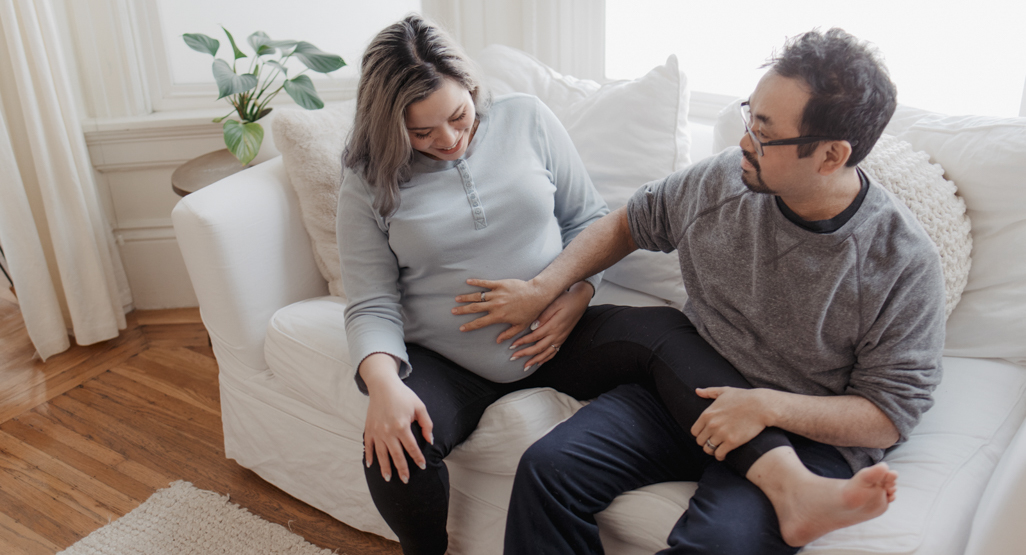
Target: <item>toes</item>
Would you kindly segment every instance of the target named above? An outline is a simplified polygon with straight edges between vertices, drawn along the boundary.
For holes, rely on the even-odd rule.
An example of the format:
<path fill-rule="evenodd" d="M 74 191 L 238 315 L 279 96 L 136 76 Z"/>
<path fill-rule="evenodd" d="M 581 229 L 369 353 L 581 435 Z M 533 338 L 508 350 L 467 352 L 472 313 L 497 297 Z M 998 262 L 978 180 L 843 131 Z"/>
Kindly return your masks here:
<path fill-rule="evenodd" d="M 894 483 L 897 477 L 897 473 L 890 470 L 886 463 L 881 462 L 861 470 L 852 478 L 864 486 L 875 487 L 885 487 L 890 483 Z"/>

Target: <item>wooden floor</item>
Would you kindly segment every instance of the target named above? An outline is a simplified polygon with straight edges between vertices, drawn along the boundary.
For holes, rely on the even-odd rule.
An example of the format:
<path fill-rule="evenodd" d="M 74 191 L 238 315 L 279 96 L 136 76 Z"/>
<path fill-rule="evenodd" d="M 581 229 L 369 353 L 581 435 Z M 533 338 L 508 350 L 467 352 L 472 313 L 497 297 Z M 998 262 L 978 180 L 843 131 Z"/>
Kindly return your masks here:
<path fill-rule="evenodd" d="M 138 506 L 157 490 L 180 478 L 200 488 L 230 495 L 231 500 L 268 521 L 284 525 L 314 544 L 351 555 L 400 554 L 398 544 L 352 529 L 269 484 L 224 456 L 216 364 L 196 308 L 129 313 L 129 325 L 117 339 L 87 347 L 76 346 L 44 363 L 36 359 L 17 305 L 0 297 L 0 554 L 53 554 Z"/>

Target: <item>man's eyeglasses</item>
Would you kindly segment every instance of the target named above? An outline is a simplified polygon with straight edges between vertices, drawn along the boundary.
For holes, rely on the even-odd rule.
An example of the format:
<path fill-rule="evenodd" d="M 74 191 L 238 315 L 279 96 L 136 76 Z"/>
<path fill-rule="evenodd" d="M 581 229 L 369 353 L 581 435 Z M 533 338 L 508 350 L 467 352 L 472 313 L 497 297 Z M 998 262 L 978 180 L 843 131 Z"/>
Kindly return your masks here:
<path fill-rule="evenodd" d="M 805 136 L 793 138 L 768 141 L 764 142 L 759 140 L 756 135 L 752 130 L 750 125 L 752 120 L 749 103 L 750 102 L 746 101 L 740 104 L 739 111 L 747 133 L 753 142 L 760 157 L 764 155 L 763 147 L 768 146 L 797 145 L 807 144 L 824 141 L 842 140 L 829 137 L 815 136 Z M 856 144 L 855 140 L 850 142 L 852 145 Z"/>

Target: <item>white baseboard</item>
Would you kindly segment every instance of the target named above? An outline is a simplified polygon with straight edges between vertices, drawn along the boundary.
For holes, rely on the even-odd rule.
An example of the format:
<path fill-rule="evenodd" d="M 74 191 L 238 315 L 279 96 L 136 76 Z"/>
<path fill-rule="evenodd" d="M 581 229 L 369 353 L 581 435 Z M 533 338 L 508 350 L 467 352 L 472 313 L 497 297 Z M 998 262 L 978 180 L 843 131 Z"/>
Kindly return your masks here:
<path fill-rule="evenodd" d="M 125 268 L 132 294 L 135 308 L 143 310 L 189 307 L 199 306 L 172 228 L 153 230 L 148 236 L 132 233 L 119 233 L 118 238 L 123 264 Z"/>

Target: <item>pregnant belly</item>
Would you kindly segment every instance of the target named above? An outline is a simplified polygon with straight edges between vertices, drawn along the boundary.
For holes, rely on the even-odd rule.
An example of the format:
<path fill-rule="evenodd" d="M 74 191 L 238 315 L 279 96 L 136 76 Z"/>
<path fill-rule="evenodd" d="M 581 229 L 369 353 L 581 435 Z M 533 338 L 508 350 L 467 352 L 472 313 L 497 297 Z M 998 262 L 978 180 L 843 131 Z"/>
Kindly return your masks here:
<path fill-rule="evenodd" d="M 495 343 L 498 335 L 507 328 L 508 324 L 496 324 L 478 330 L 463 332 L 459 331 L 460 326 L 475 319 L 478 315 L 453 316 L 451 310 L 456 304 L 452 296 L 433 296 L 404 300 L 405 341 L 420 345 L 436 352 L 469 371 L 494 382 L 507 383 L 522 379 L 530 375 L 536 368 L 525 372 L 523 366 L 527 359 L 509 360 L 513 352 L 508 348 L 514 339 L 507 340 L 500 344 Z"/>

